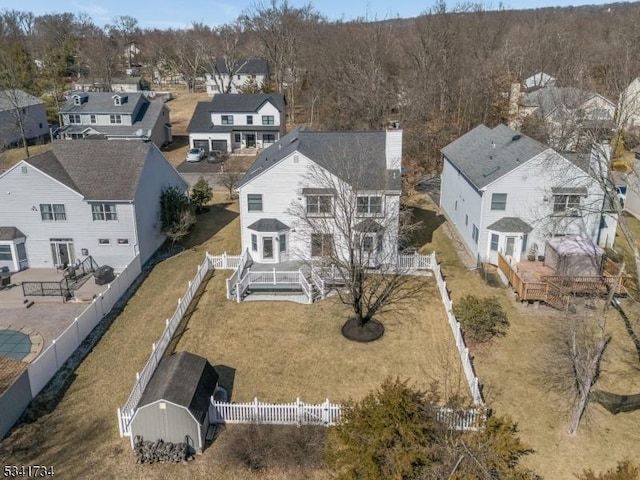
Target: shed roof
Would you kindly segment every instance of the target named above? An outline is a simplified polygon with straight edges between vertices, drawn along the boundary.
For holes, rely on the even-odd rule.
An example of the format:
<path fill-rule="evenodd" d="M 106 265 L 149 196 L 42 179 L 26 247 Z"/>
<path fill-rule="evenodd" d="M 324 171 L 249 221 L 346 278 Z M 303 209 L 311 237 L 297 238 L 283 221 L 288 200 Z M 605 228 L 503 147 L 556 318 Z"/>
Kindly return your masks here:
<path fill-rule="evenodd" d="M 548 244 L 561 255 L 577 255 L 600 256 L 604 255 L 604 250 L 592 241 L 578 236 L 564 236 L 562 237 L 554 237 L 548 240 Z"/>
<path fill-rule="evenodd" d="M 302 128 L 289 133 L 261 153 L 245 175 L 238 183 L 236 189 L 241 187 L 294 152 L 299 152 L 348 184 L 361 190 L 400 190 L 401 186 L 400 170 L 388 170 L 386 166 L 386 133 L 382 131 L 348 132 L 318 132 Z"/>
<path fill-rule="evenodd" d="M 443 148 L 442 152 L 449 161 L 464 174 L 467 179 L 475 185 L 477 189 L 481 189 L 532 158 L 549 149 L 547 146 L 502 124 L 491 129 L 481 124 L 453 142 Z"/>
<path fill-rule="evenodd" d="M 143 168 L 151 148 L 156 148 L 151 142 L 125 141 L 116 141 L 97 139 L 73 140 L 62 140 L 53 142 L 53 150 L 25 159 L 25 162 L 42 171 L 83 196 L 87 200 L 130 201 L 134 199 Z"/>
<path fill-rule="evenodd" d="M 214 392 L 218 381 L 218 375 L 209 362 L 203 357 L 187 352 L 178 352 L 162 359 L 139 401 L 138 408 L 160 400 L 164 400 L 187 408 L 199 422 L 203 422 L 209 407 L 210 399 Z"/>

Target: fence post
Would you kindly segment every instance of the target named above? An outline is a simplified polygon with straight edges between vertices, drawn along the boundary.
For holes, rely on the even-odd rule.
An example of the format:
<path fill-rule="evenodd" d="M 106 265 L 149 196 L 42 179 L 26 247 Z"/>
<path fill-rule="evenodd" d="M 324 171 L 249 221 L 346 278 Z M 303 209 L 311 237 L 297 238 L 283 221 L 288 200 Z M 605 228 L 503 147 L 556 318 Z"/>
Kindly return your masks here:
<path fill-rule="evenodd" d="M 276 285 L 277 284 L 276 273 L 276 268 L 273 268 L 273 285 Z"/>
<path fill-rule="evenodd" d="M 330 403 L 328 398 L 327 398 L 324 404 L 323 413 L 323 422 L 326 427 L 330 424 Z"/>
<path fill-rule="evenodd" d="M 254 406 L 253 404 L 254 418 L 256 423 L 260 423 L 259 418 L 259 402 L 257 397 L 254 397 Z"/>
<path fill-rule="evenodd" d="M 299 427 L 302 423 L 303 411 L 303 404 L 300 399 L 299 396 L 296 400 L 296 406 L 297 410 L 296 417 L 297 424 Z"/>

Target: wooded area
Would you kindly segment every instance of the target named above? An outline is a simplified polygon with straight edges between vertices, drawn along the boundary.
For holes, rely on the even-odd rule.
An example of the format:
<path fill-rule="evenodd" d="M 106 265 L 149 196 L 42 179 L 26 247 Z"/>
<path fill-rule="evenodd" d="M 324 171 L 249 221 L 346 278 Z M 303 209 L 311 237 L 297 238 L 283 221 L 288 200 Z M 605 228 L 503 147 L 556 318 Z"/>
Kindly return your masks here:
<path fill-rule="evenodd" d="M 471 3 L 453 7 L 442 1 L 416 19 L 364 20 L 329 22 L 310 4 L 297 9 L 284 0 L 250 6 L 234 23 L 215 27 L 195 22 L 186 30 L 140 29 L 137 19 L 120 15 L 102 29 L 85 14 L 59 13 L 36 16 L 32 13 L 6 10 L 0 14 L 0 88 L 19 88 L 48 99 L 51 120 L 55 122 L 62 93 L 79 75 L 105 80 L 136 71 L 155 89 L 160 84 L 181 80 L 192 90 L 200 87 L 205 68 L 216 57 L 222 57 L 229 66 L 237 59 L 260 56 L 270 62 L 273 84 L 265 87 L 287 95 L 290 122 L 322 129 L 380 129 L 390 118 L 401 122 L 405 131 L 405 155 L 409 167 L 415 166 L 424 172 L 438 169 L 440 148 L 481 122 L 491 126 L 507 119 L 509 84 L 541 70 L 554 76 L 559 84 L 597 92 L 616 103 L 620 93 L 640 71 L 640 3 L 514 11 L 485 11 L 481 5 Z"/>

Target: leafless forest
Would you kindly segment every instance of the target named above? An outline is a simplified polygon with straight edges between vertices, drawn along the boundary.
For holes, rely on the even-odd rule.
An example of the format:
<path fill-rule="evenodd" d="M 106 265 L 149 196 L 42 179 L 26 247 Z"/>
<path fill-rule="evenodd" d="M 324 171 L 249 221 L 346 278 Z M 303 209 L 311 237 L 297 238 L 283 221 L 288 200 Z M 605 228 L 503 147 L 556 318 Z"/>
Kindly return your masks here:
<path fill-rule="evenodd" d="M 50 112 L 55 112 L 63 92 L 78 75 L 106 80 L 124 74 L 129 68 L 137 68 L 151 88 L 161 88 L 159 84 L 181 81 L 191 89 L 199 89 L 206 66 L 214 57 L 223 57 L 230 65 L 239 58 L 264 57 L 270 62 L 273 83 L 262 87 L 286 93 L 291 124 L 323 129 L 377 129 L 390 119 L 402 121 L 405 132 L 405 149 L 407 165 L 421 171 L 437 170 L 441 147 L 479 123 L 492 126 L 506 119 L 509 85 L 527 74 L 542 70 L 557 77 L 559 84 L 595 91 L 614 101 L 633 78 L 640 74 L 640 2 L 593 7 L 575 7 L 517 11 L 486 11 L 474 3 L 453 6 L 441 2 L 417 18 L 402 20 L 331 22 L 323 18 L 311 4 L 298 9 L 281 0 L 252 6 L 231 24 L 215 27 L 195 22 L 186 30 L 140 29 L 136 18 L 118 16 L 102 29 L 87 16 L 67 13 L 36 16 L 28 12 L 2 11 L 0 17 L 0 87 L 19 88 L 49 99 Z"/>

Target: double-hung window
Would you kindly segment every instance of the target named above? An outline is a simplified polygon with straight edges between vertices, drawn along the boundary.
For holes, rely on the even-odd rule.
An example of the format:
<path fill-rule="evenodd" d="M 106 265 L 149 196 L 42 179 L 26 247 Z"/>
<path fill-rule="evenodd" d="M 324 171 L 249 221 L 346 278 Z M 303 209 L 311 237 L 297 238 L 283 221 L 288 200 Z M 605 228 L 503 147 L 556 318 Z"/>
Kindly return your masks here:
<path fill-rule="evenodd" d="M 275 125 L 275 117 L 272 115 L 263 115 L 262 118 L 262 125 Z"/>
<path fill-rule="evenodd" d="M 122 124 L 122 119 L 121 115 L 113 114 L 111 115 L 110 116 L 110 123 L 113 124 Z"/>
<path fill-rule="evenodd" d="M 41 219 L 44 221 L 66 221 L 66 213 L 64 204 L 40 204 Z"/>
<path fill-rule="evenodd" d="M 117 221 L 117 216 L 116 205 L 112 203 L 101 203 L 97 204 L 92 204 L 92 215 L 94 221 Z"/>
<path fill-rule="evenodd" d="M 261 212 L 263 209 L 262 194 L 247 194 L 247 203 L 249 212 Z"/>
<path fill-rule="evenodd" d="M 234 123 L 233 115 L 222 115 L 221 118 L 221 124 L 224 125 L 233 125 Z"/>
<path fill-rule="evenodd" d="M 333 252 L 333 234 L 311 234 L 311 257 L 318 257 L 331 255 Z"/>
<path fill-rule="evenodd" d="M 81 116 L 78 114 L 69 114 L 69 123 L 72 124 L 80 124 L 81 122 Z"/>
<path fill-rule="evenodd" d="M 493 193 L 491 201 L 491 210 L 499 210 L 503 211 L 506 210 L 507 198 L 507 193 Z"/>
<path fill-rule="evenodd" d="M 580 199 L 580 195 L 563 195 L 554 195 L 554 201 L 553 212 L 556 213 L 566 212 L 570 214 L 579 215 Z"/>
<path fill-rule="evenodd" d="M 332 196 L 328 195 L 306 195 L 306 208 L 307 214 L 312 215 L 328 215 L 332 213 Z"/>
<path fill-rule="evenodd" d="M 376 215 L 382 213 L 382 196 L 357 196 L 357 214 L 371 214 Z"/>

